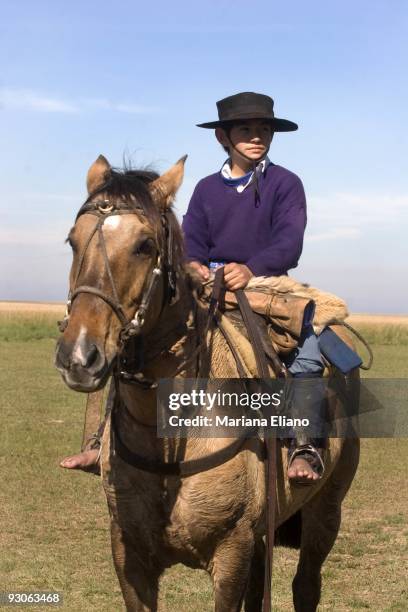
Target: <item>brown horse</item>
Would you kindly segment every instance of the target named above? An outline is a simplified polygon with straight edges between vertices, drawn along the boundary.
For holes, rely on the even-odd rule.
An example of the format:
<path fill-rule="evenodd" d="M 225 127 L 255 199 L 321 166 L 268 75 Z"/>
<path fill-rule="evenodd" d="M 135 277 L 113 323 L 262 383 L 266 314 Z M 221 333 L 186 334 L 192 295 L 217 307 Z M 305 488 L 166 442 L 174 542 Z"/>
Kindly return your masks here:
<path fill-rule="evenodd" d="M 207 570 L 213 580 L 216 612 L 239 611 L 244 600 L 247 612 L 262 610 L 265 513 L 263 442 L 258 438 L 248 438 L 231 454 L 231 439 L 218 438 L 178 439 L 158 438 L 156 431 L 156 381 L 162 378 L 203 376 L 197 369 L 197 349 L 202 341 L 199 322 L 203 309 L 196 297 L 194 283 L 183 265 L 181 232 L 170 207 L 183 176 L 184 158 L 162 176 L 140 171 L 115 172 L 102 155 L 89 169 L 87 182 L 89 197 L 81 209 L 68 238 L 73 250 L 69 303 L 63 333 L 57 345 L 56 364 L 66 384 L 76 391 L 91 392 L 103 387 L 113 369 L 117 383 L 114 424 L 108 419 L 102 442 L 102 478 L 110 513 L 113 559 L 128 611 L 157 611 L 159 580 L 165 569 L 176 563 Z M 357 439 L 330 439 L 326 455 L 326 469 L 322 480 L 311 487 L 291 487 L 286 477 L 286 449 L 279 452 L 277 488 L 277 527 L 301 511 L 300 559 L 293 583 L 294 608 L 299 612 L 316 610 L 320 597 L 321 567 L 335 541 L 340 525 L 341 503 L 351 483 L 358 464 L 359 448 Z M 213 329 L 210 348 L 205 349 L 211 377 L 237 378 L 236 364 L 220 332 Z M 196 464 L 196 460 L 220 455 L 226 448 L 226 459 L 207 469 L 165 473 L 164 463 L 186 468 Z M 137 467 L 123 460 L 117 450 L 118 439 L 140 463 Z M 130 342 L 134 353 L 125 352 Z"/>

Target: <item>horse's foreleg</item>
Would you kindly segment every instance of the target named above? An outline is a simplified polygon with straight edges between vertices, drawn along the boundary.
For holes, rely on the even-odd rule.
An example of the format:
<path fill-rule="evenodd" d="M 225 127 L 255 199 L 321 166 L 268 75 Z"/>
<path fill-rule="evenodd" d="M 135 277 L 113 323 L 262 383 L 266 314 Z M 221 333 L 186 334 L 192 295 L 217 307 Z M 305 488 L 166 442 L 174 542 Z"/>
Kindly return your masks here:
<path fill-rule="evenodd" d="M 147 558 L 143 559 L 129 540 L 125 532 L 112 519 L 111 526 L 111 541 L 114 564 L 121 588 L 126 607 L 127 612 L 157 612 L 158 588 L 160 573 L 156 568 L 146 567 Z"/>
<path fill-rule="evenodd" d="M 358 440 L 346 440 L 343 449 L 342 455 L 330 478 L 318 494 L 307 503 L 302 509 L 302 532 L 300 556 L 296 574 L 292 584 L 294 605 L 296 612 L 314 612 L 319 604 L 321 591 L 321 568 L 337 537 L 341 520 L 341 504 L 351 483 L 358 465 L 359 449 Z"/>
<path fill-rule="evenodd" d="M 213 559 L 212 577 L 214 586 L 215 608 L 215 612 L 240 612 L 244 597 L 250 570 L 250 566 L 254 548 L 253 535 L 248 533 L 243 534 L 234 532 L 229 538 L 220 543 L 215 552 Z"/>

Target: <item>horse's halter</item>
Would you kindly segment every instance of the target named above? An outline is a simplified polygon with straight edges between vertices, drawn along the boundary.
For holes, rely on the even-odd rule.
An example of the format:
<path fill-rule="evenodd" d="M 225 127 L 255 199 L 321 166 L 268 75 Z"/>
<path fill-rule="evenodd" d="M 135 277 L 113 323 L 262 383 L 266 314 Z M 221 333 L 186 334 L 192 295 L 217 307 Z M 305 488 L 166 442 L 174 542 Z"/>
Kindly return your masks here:
<path fill-rule="evenodd" d="M 173 265 L 173 239 L 166 209 L 160 212 L 163 238 L 157 246 L 157 258 L 149 279 L 145 284 L 145 288 L 140 302 L 132 319 L 128 318 L 120 301 L 108 257 L 103 230 L 103 224 L 107 218 L 114 215 L 134 214 L 145 215 L 142 207 L 136 204 L 131 206 L 125 202 L 112 203 L 109 199 L 85 202 L 77 215 L 76 220 L 83 214 L 94 214 L 98 219 L 86 240 L 85 245 L 81 253 L 75 278 L 67 300 L 65 317 L 58 323 L 60 331 L 64 332 L 68 325 L 73 301 L 80 293 L 87 293 L 97 296 L 109 305 L 120 321 L 122 325 L 119 336 L 122 347 L 128 339 L 141 333 L 145 320 L 145 316 L 158 283 L 164 272 L 167 271 L 162 309 L 166 301 L 171 302 L 176 290 L 176 274 Z M 104 262 L 112 290 L 112 295 L 108 295 L 95 287 L 84 285 L 77 286 L 78 281 L 87 251 L 96 232 L 100 240 Z"/>

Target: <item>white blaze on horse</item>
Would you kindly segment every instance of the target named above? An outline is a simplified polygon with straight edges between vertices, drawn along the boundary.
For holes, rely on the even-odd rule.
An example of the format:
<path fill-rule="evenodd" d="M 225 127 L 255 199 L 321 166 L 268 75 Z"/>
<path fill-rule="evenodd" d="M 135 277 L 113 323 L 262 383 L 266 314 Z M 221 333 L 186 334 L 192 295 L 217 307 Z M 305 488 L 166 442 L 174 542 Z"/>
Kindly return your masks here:
<path fill-rule="evenodd" d="M 111 373 L 116 378 L 115 423 L 109 418 L 103 435 L 101 456 L 102 478 L 110 513 L 113 559 L 128 612 L 157 610 L 159 580 L 165 569 L 177 563 L 207 570 L 214 583 L 215 612 L 239 611 L 244 601 L 245 611 L 258 612 L 262 609 L 264 569 L 265 499 L 263 439 L 254 437 L 238 441 L 224 438 L 169 439 L 156 437 L 156 381 L 162 378 L 204 376 L 197 368 L 196 349 L 202 343 L 210 376 L 217 378 L 237 378 L 237 365 L 220 331 L 214 328 L 210 345 L 199 336 L 205 308 L 197 298 L 196 286 L 183 264 L 182 236 L 171 206 L 183 176 L 184 158 L 161 177 L 145 171 L 114 171 L 101 155 L 88 172 L 88 199 L 79 212 L 68 239 L 73 249 L 69 302 L 62 335 L 57 345 L 56 364 L 66 384 L 72 389 L 88 393 L 103 387 Z M 292 588 L 296 612 L 315 610 L 320 599 L 321 567 L 338 534 L 342 501 L 355 475 L 359 452 L 358 439 L 329 439 L 324 477 L 312 487 L 291 487 L 286 476 L 287 452 L 283 447 L 278 454 L 277 504 L 276 523 L 279 528 L 300 510 L 301 532 L 292 533 L 292 541 L 299 539 L 300 557 Z M 119 443 L 138 459 L 133 466 L 111 449 Z M 130 381 L 132 368 L 139 375 Z"/>

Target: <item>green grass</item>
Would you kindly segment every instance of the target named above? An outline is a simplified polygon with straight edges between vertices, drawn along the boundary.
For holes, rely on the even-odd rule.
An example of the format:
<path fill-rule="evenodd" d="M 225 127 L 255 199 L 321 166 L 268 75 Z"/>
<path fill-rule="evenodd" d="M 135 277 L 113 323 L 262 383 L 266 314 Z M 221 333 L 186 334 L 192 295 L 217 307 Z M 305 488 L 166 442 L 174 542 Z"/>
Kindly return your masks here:
<path fill-rule="evenodd" d="M 360 323 L 353 326 L 369 343 L 375 345 L 398 346 L 408 346 L 408 325 L 400 324 L 386 324 Z"/>
<path fill-rule="evenodd" d="M 57 321 L 63 317 L 63 309 L 60 316 L 55 313 L 49 312 L 39 312 L 35 313 L 25 312 L 18 312 L 14 313 L 8 312 L 0 312 L 0 342 L 28 342 L 34 340 L 38 340 L 51 338 L 52 339 L 57 338 L 59 333 Z"/>
<path fill-rule="evenodd" d="M 56 321 L 53 314 L 44 328 L 42 319 L 25 315 L 25 319 L 8 317 L 5 327 L 26 327 L 18 336 L 4 335 L 0 347 L 0 408 L 2 419 L 0 434 L 1 523 L 0 542 L 0 590 L 58 590 L 64 593 L 64 604 L 61 609 L 71 612 L 111 612 L 123 609 L 123 602 L 111 560 L 107 509 L 99 479 L 94 476 L 60 470 L 57 466 L 60 458 L 77 450 L 81 442 L 85 396 L 68 390 L 63 384 L 53 366 L 54 336 L 47 325 Z M 408 439 L 363 440 L 361 463 L 350 493 L 345 501 L 341 533 L 324 567 L 322 601 L 319 610 L 340 612 L 349 610 L 402 611 L 407 609 L 406 568 L 408 532 L 407 520 L 408 498 L 406 479 L 408 468 Z M 212 610 L 212 589 L 207 574 L 177 566 L 167 572 L 162 581 L 160 612 L 206 612 Z M 297 561 L 297 552 L 277 548 L 274 560 L 274 610 L 281 612 L 292 609 L 290 587 Z M 408 346 L 374 344 L 375 361 L 369 377 L 408 377 Z M 0 314 L 0 328 L 6 322 Z M 32 606 L 29 610 L 46 610 Z"/>
<path fill-rule="evenodd" d="M 63 317 L 63 307 L 61 307 L 61 313 L 57 314 L 54 312 L 32 312 L 26 311 L 20 312 L 0 311 L 0 341 L 28 341 L 49 338 L 56 338 L 58 334 L 57 321 Z M 362 322 L 354 325 L 355 329 L 362 334 L 369 343 L 375 345 L 398 346 L 404 346 L 408 345 L 408 324 L 392 324 L 388 323 L 380 324 Z"/>

